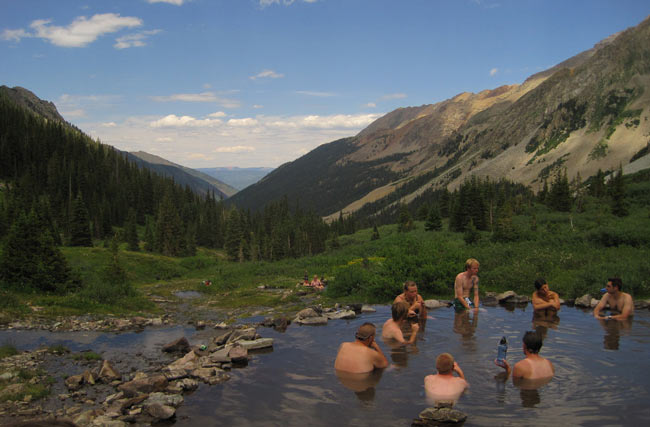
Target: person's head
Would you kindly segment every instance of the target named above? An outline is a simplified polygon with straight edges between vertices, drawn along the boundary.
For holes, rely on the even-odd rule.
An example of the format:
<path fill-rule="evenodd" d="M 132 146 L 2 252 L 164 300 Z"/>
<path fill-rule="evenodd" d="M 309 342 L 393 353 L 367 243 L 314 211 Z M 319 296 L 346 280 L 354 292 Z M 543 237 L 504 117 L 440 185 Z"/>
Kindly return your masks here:
<path fill-rule="evenodd" d="M 477 260 L 473 258 L 468 258 L 465 264 L 465 268 L 467 272 L 468 271 L 473 275 L 477 274 L 479 269 L 479 263 Z"/>
<path fill-rule="evenodd" d="M 541 335 L 536 331 L 527 331 L 523 338 L 523 343 L 526 351 L 533 354 L 538 354 L 541 348 L 543 343 Z"/>
<path fill-rule="evenodd" d="M 411 300 L 417 297 L 417 286 L 415 282 L 410 280 L 405 282 L 404 281 L 403 289 L 404 287 L 404 292 L 406 299 Z"/>
<path fill-rule="evenodd" d="M 619 278 L 616 277 L 612 278 L 608 278 L 608 282 L 606 286 L 607 292 L 610 293 L 614 293 L 617 291 L 621 292 L 622 286 L 622 280 Z"/>
<path fill-rule="evenodd" d="M 541 293 L 542 294 L 546 294 L 549 290 L 548 285 L 545 279 L 543 278 L 537 278 L 534 283 L 535 289 Z"/>
<path fill-rule="evenodd" d="M 355 335 L 356 340 L 366 343 L 369 346 L 374 338 L 376 332 L 376 328 L 374 324 L 369 322 L 366 322 L 359 327 Z"/>
<path fill-rule="evenodd" d="M 452 355 L 448 353 L 442 353 L 437 357 L 436 362 L 436 368 L 439 374 L 449 374 L 453 372 L 454 363 L 454 359 Z"/>
<path fill-rule="evenodd" d="M 313 280 L 318 280 L 318 276 L 316 274 L 313 276 Z"/>
<path fill-rule="evenodd" d="M 409 304 L 403 301 L 397 302 L 392 305 L 391 309 L 392 315 L 392 319 L 396 322 L 406 319 L 408 315 Z"/>

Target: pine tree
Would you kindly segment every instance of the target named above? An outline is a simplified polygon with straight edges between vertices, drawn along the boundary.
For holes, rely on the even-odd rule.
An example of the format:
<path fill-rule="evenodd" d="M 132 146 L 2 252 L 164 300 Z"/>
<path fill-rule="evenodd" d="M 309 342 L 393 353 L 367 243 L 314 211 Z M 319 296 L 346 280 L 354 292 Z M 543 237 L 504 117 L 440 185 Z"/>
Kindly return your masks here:
<path fill-rule="evenodd" d="M 242 241 L 242 228 L 239 213 L 237 209 L 233 209 L 230 213 L 226 224 L 225 247 L 226 252 L 230 260 L 238 260 L 240 257 L 240 248 Z"/>
<path fill-rule="evenodd" d="M 400 205 L 400 210 L 398 226 L 398 232 L 407 232 L 413 230 L 414 226 L 408 207 L 405 203 Z"/>
<path fill-rule="evenodd" d="M 467 245 L 471 245 L 479 242 L 481 237 L 480 233 L 474 225 L 473 220 L 471 219 L 466 227 L 463 238 Z"/>
<path fill-rule="evenodd" d="M 181 221 L 172 199 L 171 191 L 168 190 L 163 197 L 159 207 L 158 212 L 155 230 L 155 251 L 167 256 L 177 256 L 181 254 L 182 241 L 184 237 L 182 233 Z"/>
<path fill-rule="evenodd" d="M 422 204 L 418 209 L 416 215 L 417 220 L 423 221 L 427 219 L 430 210 L 427 204 Z"/>
<path fill-rule="evenodd" d="M 549 206 L 557 211 L 566 212 L 571 212 L 572 202 L 566 170 L 557 174 L 549 193 L 548 200 Z"/>
<path fill-rule="evenodd" d="M 127 244 L 130 251 L 140 251 L 139 240 L 136 223 L 137 219 L 135 210 L 131 207 L 128 214 L 127 221 L 124 228 L 124 238 Z"/>
<path fill-rule="evenodd" d="M 619 217 L 627 216 L 629 213 L 626 203 L 625 196 L 626 191 L 622 168 L 620 164 L 618 170 L 610 179 L 609 191 L 611 199 L 611 210 L 613 214 Z"/>
<path fill-rule="evenodd" d="M 144 247 L 145 251 L 149 252 L 153 251 L 155 246 L 154 239 L 153 226 L 152 221 L 150 216 L 146 216 L 146 220 L 144 236 L 144 242 L 145 240 Z"/>
<path fill-rule="evenodd" d="M 495 229 L 492 235 L 492 241 L 499 242 L 511 242 L 517 240 L 517 234 L 512 221 L 512 209 L 510 204 L 508 201 L 499 211 Z"/>
<path fill-rule="evenodd" d="M 427 218 L 425 225 L 425 231 L 438 231 L 442 230 L 442 219 L 437 205 L 432 207 Z"/>
<path fill-rule="evenodd" d="M 371 238 L 372 241 L 380 239 L 380 237 L 377 225 L 374 225 L 373 228 L 373 232 Z"/>
<path fill-rule="evenodd" d="M 92 237 L 90 232 L 90 228 L 88 212 L 80 194 L 79 193 L 72 205 L 72 213 L 70 223 L 70 233 L 69 246 L 81 246 L 92 247 Z"/>

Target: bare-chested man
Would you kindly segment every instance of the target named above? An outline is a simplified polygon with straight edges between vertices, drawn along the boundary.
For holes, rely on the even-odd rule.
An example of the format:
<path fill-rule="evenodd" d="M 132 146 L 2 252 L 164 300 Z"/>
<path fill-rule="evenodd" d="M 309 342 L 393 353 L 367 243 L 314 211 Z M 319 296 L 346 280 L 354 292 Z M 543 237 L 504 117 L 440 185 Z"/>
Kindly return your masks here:
<path fill-rule="evenodd" d="M 448 353 L 441 353 L 436 360 L 436 368 L 438 372 L 436 375 L 427 375 L 424 379 L 424 384 L 427 398 L 436 402 L 447 401 L 452 403 L 456 402 L 465 389 L 469 387 L 468 383 L 465 379 L 463 372 L 459 366 L 454 360 L 453 356 Z M 452 375 L 455 371 L 459 377 Z"/>
<path fill-rule="evenodd" d="M 354 342 L 345 342 L 340 345 L 334 366 L 336 370 L 351 373 L 361 373 L 370 372 L 377 368 L 385 368 L 389 364 L 381 349 L 374 340 L 376 331 L 374 323 L 365 323 L 359 327 L 356 333 Z"/>
<path fill-rule="evenodd" d="M 594 309 L 593 313 L 594 317 L 604 319 L 624 320 L 633 315 L 634 309 L 634 305 L 632 297 L 628 294 L 621 291 L 622 285 L 622 280 L 619 278 L 609 278 L 606 287 L 606 292 L 599 303 Z M 601 312 L 607 309 L 611 311 L 611 315 L 602 315 Z"/>
<path fill-rule="evenodd" d="M 476 259 L 470 258 L 465 262 L 465 271 L 456 276 L 454 287 L 455 289 L 455 298 L 453 304 L 456 310 L 470 309 L 471 308 L 478 310 L 479 304 L 479 294 L 478 285 L 479 279 L 477 275 L 479 270 L 479 263 Z M 470 298 L 470 293 L 473 287 L 474 291 L 474 297 L 473 302 Z"/>
<path fill-rule="evenodd" d="M 390 341 L 398 343 L 402 345 L 411 344 L 415 343 L 419 327 L 418 323 L 411 324 L 411 335 L 408 341 L 405 339 L 401 328 L 408 322 L 409 304 L 403 301 L 394 303 L 391 308 L 392 318 L 387 320 L 382 327 L 382 339 L 385 341 Z"/>
<path fill-rule="evenodd" d="M 534 282 L 535 290 L 532 295 L 532 302 L 534 311 L 548 315 L 556 314 L 560 309 L 560 301 L 559 296 L 556 292 L 550 291 L 545 279 L 539 278 Z"/>
<path fill-rule="evenodd" d="M 543 343 L 541 335 L 535 331 L 527 331 L 523 338 L 523 351 L 526 358 L 516 363 L 513 370 L 506 360 L 493 362 L 497 365 L 505 369 L 508 377 L 512 371 L 513 382 L 517 385 L 527 380 L 528 385 L 535 385 L 540 386 L 548 382 L 554 375 L 554 367 L 550 361 L 540 356 L 539 353 Z"/>
<path fill-rule="evenodd" d="M 405 302 L 409 304 L 408 319 L 411 320 L 425 319 L 426 317 L 426 309 L 423 298 L 418 293 L 417 284 L 413 281 L 406 281 L 403 286 L 404 292 L 395 298 L 394 303 L 401 302 Z"/>

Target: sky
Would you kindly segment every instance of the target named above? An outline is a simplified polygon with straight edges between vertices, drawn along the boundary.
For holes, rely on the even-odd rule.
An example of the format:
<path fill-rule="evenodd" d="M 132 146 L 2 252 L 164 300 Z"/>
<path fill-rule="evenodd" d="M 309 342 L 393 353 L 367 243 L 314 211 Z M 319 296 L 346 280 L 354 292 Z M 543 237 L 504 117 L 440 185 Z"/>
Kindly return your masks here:
<path fill-rule="evenodd" d="M 532 75 L 585 50 L 610 35 L 636 25 L 650 14 L 650 1 L 644 0 L 81 0 L 0 0 L 0 85 L 24 87 L 43 99 L 53 102 L 64 118 L 97 140 L 125 151 L 144 151 L 188 167 L 276 167 L 304 155 L 321 144 L 354 135 L 381 116 L 397 108 L 437 103 L 463 92 L 478 92 L 508 84 L 519 84 Z"/>

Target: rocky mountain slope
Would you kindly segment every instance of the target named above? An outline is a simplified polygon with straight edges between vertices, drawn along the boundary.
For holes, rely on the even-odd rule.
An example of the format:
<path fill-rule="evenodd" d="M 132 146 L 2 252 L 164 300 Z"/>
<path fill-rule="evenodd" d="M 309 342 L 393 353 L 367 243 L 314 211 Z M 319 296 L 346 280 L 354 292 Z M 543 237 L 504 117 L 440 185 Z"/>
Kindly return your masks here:
<path fill-rule="evenodd" d="M 380 200 L 406 184 L 410 191 L 400 199 L 407 203 L 424 190 L 446 187 L 452 190 L 470 175 L 486 176 L 496 179 L 503 177 L 538 188 L 545 180 L 566 167 L 570 179 L 579 174 L 583 180 L 599 171 L 614 169 L 640 157 L 650 140 L 650 90 L 650 20 L 646 19 L 637 26 L 611 36 L 591 48 L 549 69 L 531 76 L 524 83 L 500 87 L 475 94 L 463 93 L 437 104 L 400 108 L 378 119 L 356 136 L 326 144 L 300 158 L 277 169 L 260 182 L 237 194 L 232 201 L 241 206 L 255 208 L 285 194 L 291 199 L 301 199 L 301 204 L 310 206 L 323 215 L 338 215 L 338 211 L 353 212 L 369 202 Z"/>

